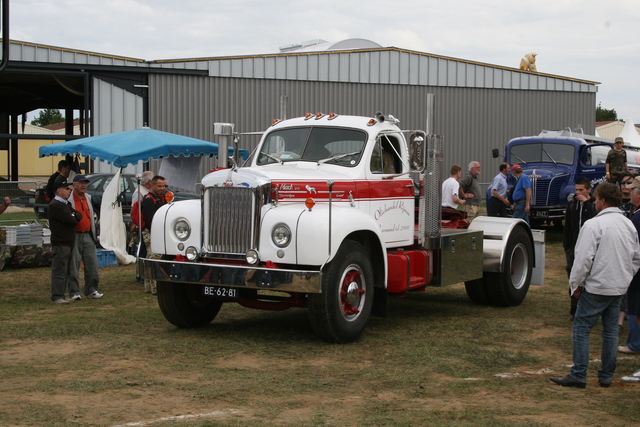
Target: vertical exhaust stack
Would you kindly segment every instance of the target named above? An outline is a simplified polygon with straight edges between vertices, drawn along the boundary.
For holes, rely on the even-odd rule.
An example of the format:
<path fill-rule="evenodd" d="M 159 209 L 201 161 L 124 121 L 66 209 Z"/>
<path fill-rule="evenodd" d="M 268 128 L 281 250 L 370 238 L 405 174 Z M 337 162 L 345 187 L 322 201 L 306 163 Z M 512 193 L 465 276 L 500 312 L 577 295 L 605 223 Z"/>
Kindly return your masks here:
<path fill-rule="evenodd" d="M 228 147 L 233 146 L 234 124 L 230 123 L 214 123 L 214 137 L 215 141 L 218 145 L 218 151 L 217 168 L 228 168 Z"/>
<path fill-rule="evenodd" d="M 434 104 L 435 94 L 427 94 L 426 105 L 427 114 L 426 121 L 426 158 L 424 161 L 424 169 L 421 173 L 419 179 L 422 184 L 422 193 L 419 202 L 419 233 L 418 238 L 420 243 L 424 246 L 430 249 L 439 249 L 440 245 L 441 229 L 441 188 L 443 161 L 444 137 L 440 135 L 434 135 L 433 128 Z"/>
<path fill-rule="evenodd" d="M 426 166 L 424 174 L 425 178 L 422 199 L 424 210 L 421 212 L 424 217 L 425 229 L 425 239 L 434 239 L 439 242 L 441 234 L 441 219 L 442 215 L 441 208 L 441 185 L 443 169 L 443 155 L 444 137 L 441 135 L 427 135 L 427 157 Z"/>

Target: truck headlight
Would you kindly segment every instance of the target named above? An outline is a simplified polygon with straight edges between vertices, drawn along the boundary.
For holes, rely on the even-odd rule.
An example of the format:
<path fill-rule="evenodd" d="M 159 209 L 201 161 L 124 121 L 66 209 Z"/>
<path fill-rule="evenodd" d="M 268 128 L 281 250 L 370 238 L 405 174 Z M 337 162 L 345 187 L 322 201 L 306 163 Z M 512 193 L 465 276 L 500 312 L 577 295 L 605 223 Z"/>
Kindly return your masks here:
<path fill-rule="evenodd" d="M 189 261 L 195 261 L 198 257 L 198 252 L 196 248 L 192 246 L 189 246 L 186 251 L 185 253 L 186 257 Z"/>
<path fill-rule="evenodd" d="M 176 235 L 179 240 L 184 241 L 188 239 L 190 235 L 191 231 L 191 229 L 189 223 L 185 220 L 180 220 L 175 223 L 174 227 L 174 231 Z"/>
<path fill-rule="evenodd" d="M 272 239 L 275 245 L 281 248 L 287 247 L 291 241 L 291 232 L 288 226 L 282 223 L 275 225 L 272 231 Z"/>
<path fill-rule="evenodd" d="M 253 249 L 250 249 L 245 255 L 247 262 L 252 265 L 258 263 L 259 259 L 259 255 L 257 251 Z"/>

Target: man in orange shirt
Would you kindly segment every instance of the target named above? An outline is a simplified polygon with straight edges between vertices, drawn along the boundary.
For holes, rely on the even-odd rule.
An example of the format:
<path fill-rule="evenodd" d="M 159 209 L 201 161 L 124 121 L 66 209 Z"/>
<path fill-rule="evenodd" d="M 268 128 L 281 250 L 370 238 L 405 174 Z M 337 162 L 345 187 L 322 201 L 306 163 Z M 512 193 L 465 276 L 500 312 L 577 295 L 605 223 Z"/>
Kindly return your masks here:
<path fill-rule="evenodd" d="M 90 195 L 86 193 L 87 189 L 87 185 L 90 181 L 83 175 L 76 175 L 73 180 L 73 192 L 69 200 L 74 209 L 82 213 L 82 218 L 76 226 L 75 245 L 72 252 L 70 275 L 68 281 L 69 292 L 71 300 L 80 301 L 81 299 L 80 291 L 79 270 L 80 262 L 84 262 L 84 295 L 88 298 L 96 299 L 100 298 L 104 295 L 98 292 L 99 277 L 96 245 L 97 239 L 93 208 Z"/>

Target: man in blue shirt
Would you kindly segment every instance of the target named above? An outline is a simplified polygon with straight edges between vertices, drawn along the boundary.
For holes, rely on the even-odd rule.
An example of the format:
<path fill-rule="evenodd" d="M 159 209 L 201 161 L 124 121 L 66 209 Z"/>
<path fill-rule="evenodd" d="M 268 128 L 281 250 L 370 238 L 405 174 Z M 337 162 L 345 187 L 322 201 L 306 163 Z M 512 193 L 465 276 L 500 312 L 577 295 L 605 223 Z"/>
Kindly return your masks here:
<path fill-rule="evenodd" d="M 530 223 L 529 217 L 531 197 L 531 182 L 529 176 L 523 173 L 521 166 L 516 164 L 512 166 L 511 170 L 517 179 L 513 195 L 514 201 L 514 208 L 513 218 L 520 218 L 525 220 L 529 225 Z"/>
<path fill-rule="evenodd" d="M 510 167 L 508 163 L 502 163 L 499 169 L 500 173 L 496 175 L 492 181 L 490 188 L 491 188 L 491 196 L 489 200 L 490 206 L 490 215 L 492 216 L 507 217 L 507 207 L 510 203 L 507 197 L 507 184 L 506 177 L 510 171 Z"/>

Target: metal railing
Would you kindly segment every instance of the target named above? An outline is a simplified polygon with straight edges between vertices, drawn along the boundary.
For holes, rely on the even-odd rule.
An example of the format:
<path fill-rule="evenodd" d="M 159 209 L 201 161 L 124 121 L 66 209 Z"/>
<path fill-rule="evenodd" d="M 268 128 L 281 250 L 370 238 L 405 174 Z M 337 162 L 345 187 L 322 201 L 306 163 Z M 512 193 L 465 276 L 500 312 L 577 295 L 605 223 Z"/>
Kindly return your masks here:
<path fill-rule="evenodd" d="M 40 188 L 46 183 L 35 181 L 8 181 L 0 180 L 0 201 L 5 197 L 11 198 L 12 206 L 23 207 L 33 207 L 36 202 L 36 189 Z"/>

